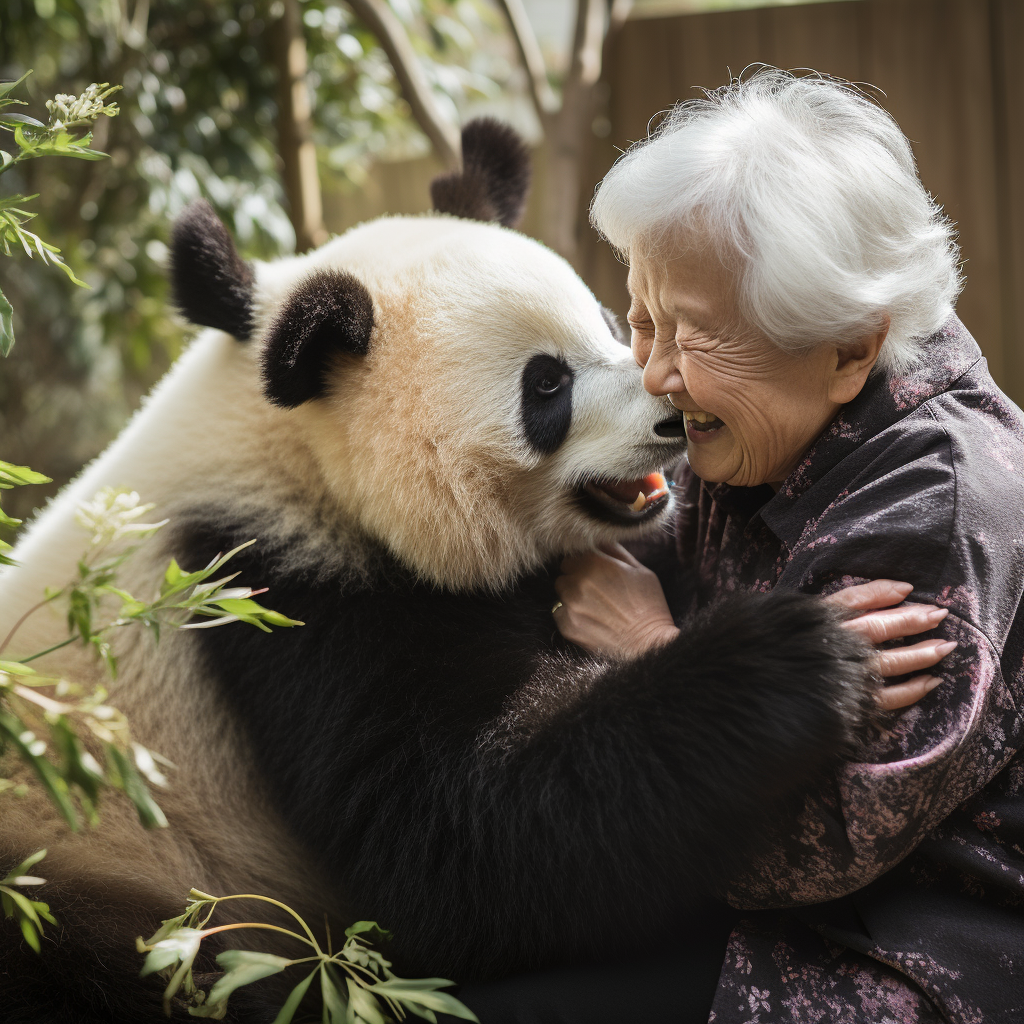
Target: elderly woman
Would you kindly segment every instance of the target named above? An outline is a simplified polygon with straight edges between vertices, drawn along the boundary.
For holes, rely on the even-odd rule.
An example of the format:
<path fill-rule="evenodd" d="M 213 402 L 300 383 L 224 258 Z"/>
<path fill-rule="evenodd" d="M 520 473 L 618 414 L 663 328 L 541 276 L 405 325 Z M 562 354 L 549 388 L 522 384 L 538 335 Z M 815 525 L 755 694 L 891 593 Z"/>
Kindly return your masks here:
<path fill-rule="evenodd" d="M 728 901 L 743 910 L 729 938 L 713 1003 L 714 1024 L 1024 1021 L 1024 759 L 1017 753 L 1024 744 L 1024 428 L 1019 410 L 997 389 L 975 342 L 952 312 L 959 280 L 951 227 L 920 184 L 908 142 L 888 114 L 847 84 L 768 71 L 677 108 L 653 138 L 629 151 L 604 179 L 593 205 L 594 224 L 629 261 L 631 344 L 649 392 L 668 396 L 687 420 L 688 462 L 675 476 L 681 507 L 672 547 L 659 557 L 697 575 L 702 601 L 727 590 L 788 588 L 825 595 L 879 576 L 907 580 L 918 600 L 949 610 L 928 636 L 943 682 L 870 738 L 856 758 L 807 796 L 795 820 L 779 821 L 773 851 L 733 885 Z M 566 562 L 555 620 L 565 636 L 588 648 L 630 655 L 671 638 L 676 630 L 656 576 L 620 548 Z"/>

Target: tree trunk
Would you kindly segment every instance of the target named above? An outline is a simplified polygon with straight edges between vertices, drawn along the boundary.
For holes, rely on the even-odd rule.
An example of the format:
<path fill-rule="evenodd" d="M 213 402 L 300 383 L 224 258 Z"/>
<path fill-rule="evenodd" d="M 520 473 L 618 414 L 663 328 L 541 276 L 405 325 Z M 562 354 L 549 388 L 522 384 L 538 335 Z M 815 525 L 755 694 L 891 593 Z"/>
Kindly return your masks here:
<path fill-rule="evenodd" d="M 297 252 L 303 252 L 327 241 L 328 234 L 324 226 L 321 194 L 315 150 L 311 135 L 311 107 L 307 82 L 307 54 L 298 0 L 283 0 L 284 13 L 276 24 L 275 39 L 275 58 L 279 79 L 279 91 L 277 125 L 278 149 L 282 164 L 282 177 L 291 221 L 295 231 Z"/>

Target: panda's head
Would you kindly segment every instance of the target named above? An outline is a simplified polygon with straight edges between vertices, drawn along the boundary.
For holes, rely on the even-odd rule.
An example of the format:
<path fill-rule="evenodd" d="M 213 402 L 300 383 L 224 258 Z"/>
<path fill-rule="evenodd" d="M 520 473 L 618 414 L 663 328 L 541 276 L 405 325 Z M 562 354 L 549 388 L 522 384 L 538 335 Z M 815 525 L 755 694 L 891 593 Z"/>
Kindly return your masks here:
<path fill-rule="evenodd" d="M 496 587 L 560 554 L 590 548 L 602 541 L 633 538 L 665 521 L 672 499 L 658 472 L 681 455 L 686 445 L 681 416 L 668 401 L 645 393 L 639 369 L 606 312 L 566 262 L 537 242 L 507 228 L 523 205 L 528 177 L 527 155 L 516 135 L 494 122 L 474 122 L 463 132 L 464 172 L 436 181 L 433 192 L 439 215 L 383 218 L 358 227 L 306 255 L 251 267 L 239 260 L 229 235 L 207 206 L 192 206 L 177 223 L 171 243 L 175 300 L 190 319 L 244 339 L 267 402 L 286 411 L 292 428 L 308 447 L 341 515 L 427 579 L 451 587 Z M 499 224 L 473 219 L 473 215 L 491 215 Z"/>

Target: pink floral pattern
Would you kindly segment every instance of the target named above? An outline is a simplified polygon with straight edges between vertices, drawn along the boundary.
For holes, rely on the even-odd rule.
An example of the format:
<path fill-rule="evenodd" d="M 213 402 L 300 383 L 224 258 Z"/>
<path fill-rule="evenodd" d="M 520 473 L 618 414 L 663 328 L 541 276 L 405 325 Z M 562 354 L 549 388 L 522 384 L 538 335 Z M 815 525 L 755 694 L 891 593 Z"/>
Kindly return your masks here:
<path fill-rule="evenodd" d="M 771 853 L 729 894 L 732 904 L 749 912 L 732 933 L 711 1018 L 717 1024 L 884 1024 L 1024 1022 L 1024 756 L 1024 611 L 1024 424 L 1019 411 L 998 391 L 969 332 L 954 318 L 929 341 L 921 366 L 904 376 L 875 376 L 822 435 L 780 490 L 703 484 L 685 469 L 676 479 L 683 501 L 677 532 L 678 555 L 697 570 L 703 598 L 742 588 L 765 592 L 779 586 L 822 594 L 878 576 L 907 580 L 916 586 L 912 599 L 948 606 L 950 614 L 934 635 L 956 640 L 959 646 L 939 667 L 944 682 L 922 701 L 877 729 L 856 757 L 806 798 L 798 822 L 780 822 Z"/>

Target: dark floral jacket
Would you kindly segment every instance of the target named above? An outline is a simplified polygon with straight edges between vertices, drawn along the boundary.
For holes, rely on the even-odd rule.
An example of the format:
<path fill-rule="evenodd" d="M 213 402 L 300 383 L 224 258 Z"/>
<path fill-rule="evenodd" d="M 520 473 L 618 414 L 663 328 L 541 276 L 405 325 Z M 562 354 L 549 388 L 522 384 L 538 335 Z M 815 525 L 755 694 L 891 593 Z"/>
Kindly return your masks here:
<path fill-rule="evenodd" d="M 730 938 L 711 1017 L 715 1024 L 915 1024 L 938 1021 L 972 1024 L 1024 1023 L 1024 754 L 1024 611 L 1024 424 L 1020 411 L 996 388 L 977 345 L 956 317 L 930 339 L 920 367 L 904 375 L 875 376 L 818 440 L 780 490 L 704 484 L 686 470 L 677 479 L 683 504 L 676 536 L 680 558 L 695 567 L 705 593 L 783 587 L 821 594 L 881 576 L 912 582 L 915 599 L 948 607 L 951 613 L 934 634 L 960 644 L 937 668 L 944 681 L 918 704 L 897 714 L 858 754 L 806 800 L 798 826 L 780 824 L 773 852 L 729 894 L 733 906 L 748 910 Z"/>

